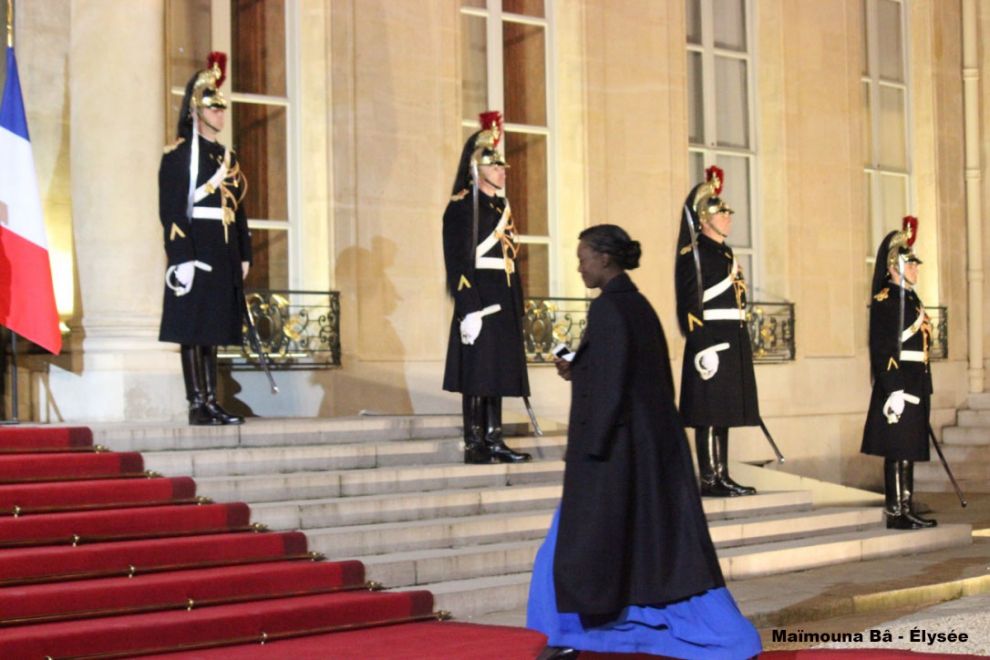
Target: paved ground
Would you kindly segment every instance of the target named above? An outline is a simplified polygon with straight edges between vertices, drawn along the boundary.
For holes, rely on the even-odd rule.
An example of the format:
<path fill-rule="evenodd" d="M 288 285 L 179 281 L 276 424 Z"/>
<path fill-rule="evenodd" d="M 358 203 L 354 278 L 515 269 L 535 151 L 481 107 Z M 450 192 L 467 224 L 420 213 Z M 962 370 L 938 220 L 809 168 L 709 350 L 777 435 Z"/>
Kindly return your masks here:
<path fill-rule="evenodd" d="M 990 494 L 968 494 L 969 507 L 962 509 L 953 494 L 919 494 L 918 501 L 928 505 L 940 523 L 970 523 L 974 529 L 973 545 L 929 553 L 831 566 L 794 573 L 732 582 L 728 585 L 744 614 L 760 629 L 767 651 L 819 647 L 809 633 L 853 634 L 876 629 L 878 636 L 890 629 L 890 641 L 878 641 L 875 647 L 990 655 L 990 516 Z M 525 625 L 525 610 L 514 610 L 479 617 L 475 622 L 519 626 Z M 942 637 L 942 642 L 911 641 L 911 628 L 915 626 Z M 805 633 L 804 641 L 780 641 L 780 635 Z M 967 641 L 947 641 L 949 633 L 966 633 Z M 867 631 L 860 646 L 870 645 Z M 779 640 L 774 642 L 775 629 Z"/>

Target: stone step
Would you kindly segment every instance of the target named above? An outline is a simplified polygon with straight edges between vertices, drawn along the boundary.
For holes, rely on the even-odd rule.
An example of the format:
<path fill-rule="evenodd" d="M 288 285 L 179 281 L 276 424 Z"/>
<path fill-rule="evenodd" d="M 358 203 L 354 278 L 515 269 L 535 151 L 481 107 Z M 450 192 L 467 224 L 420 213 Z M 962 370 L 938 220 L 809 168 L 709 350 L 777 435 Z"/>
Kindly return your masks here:
<path fill-rule="evenodd" d="M 954 493 L 954 488 L 943 470 L 939 475 L 926 475 L 924 479 L 919 478 L 917 474 L 915 480 L 915 490 L 919 493 Z M 961 479 L 957 478 L 957 482 L 965 498 L 976 493 L 990 493 L 990 479 Z"/>
<path fill-rule="evenodd" d="M 128 424 L 112 423 L 91 425 L 96 443 L 102 444 L 116 451 L 165 451 L 169 450 L 331 444 L 370 441 L 449 437 L 459 437 L 462 433 L 460 415 L 412 415 L 406 416 L 368 415 L 364 416 L 329 418 L 249 418 L 244 425 L 211 427 L 182 424 Z"/>
<path fill-rule="evenodd" d="M 735 580 L 808 569 L 815 567 L 893 555 L 919 553 L 952 546 L 966 545 L 972 542 L 971 526 L 951 524 L 928 529 L 905 531 L 879 528 L 756 545 L 728 548 L 718 551 L 725 579 Z"/>
<path fill-rule="evenodd" d="M 990 429 L 983 428 L 974 426 L 970 427 L 964 426 L 956 426 L 954 427 L 944 427 L 942 433 L 942 440 L 946 446 L 955 445 L 969 445 L 990 446 Z"/>
<path fill-rule="evenodd" d="M 957 413 L 957 425 L 961 427 L 969 427 L 986 429 L 990 432 L 990 409 L 985 410 L 959 410 Z"/>
<path fill-rule="evenodd" d="M 421 520 L 439 517 L 451 517 L 553 508 L 560 499 L 561 484 L 556 483 L 525 486 L 465 489 L 450 489 L 442 491 L 410 493 L 399 496 L 387 494 L 267 503 L 252 505 L 252 519 L 277 530 L 322 528 L 376 523 Z"/>
<path fill-rule="evenodd" d="M 990 480 L 990 449 L 965 448 L 945 446 L 943 452 L 955 478 L 962 481 L 985 481 Z M 916 462 L 914 468 L 916 486 L 921 483 L 945 481 L 948 483 L 948 478 L 938 457 L 933 450 L 931 460 L 927 462 Z M 920 487 L 916 490 L 925 490 Z"/>
<path fill-rule="evenodd" d="M 206 477 L 197 479 L 197 493 L 219 501 L 272 502 L 279 501 L 441 490 L 453 488 L 496 487 L 562 481 L 563 461 L 541 460 L 519 464 L 467 465 L 461 463 L 381 468 L 241 476 Z"/>
<path fill-rule="evenodd" d="M 263 475 L 286 473 L 378 468 L 382 467 L 457 463 L 463 461 L 462 439 L 458 437 L 382 441 L 374 440 L 358 443 L 337 444 L 164 451 L 143 453 L 146 468 L 170 476 L 188 475 L 198 479 L 205 477 Z M 566 436 L 549 434 L 542 437 L 509 438 L 507 442 L 513 447 L 532 453 L 535 458 L 559 459 L 563 455 Z"/>
<path fill-rule="evenodd" d="M 451 516 L 383 522 L 370 521 L 360 524 L 306 529 L 310 549 L 324 553 L 329 558 L 336 559 L 424 549 L 454 547 L 543 538 L 558 500 L 554 499 L 541 507 L 539 502 L 532 503 L 529 509 L 518 512 Z M 742 498 L 703 498 L 703 505 L 707 518 L 712 521 L 728 521 L 765 515 L 772 516 L 787 512 L 808 512 L 811 508 L 811 495 L 805 491 L 783 491 Z M 254 519 L 274 527 L 275 517 L 260 506 L 253 509 Z M 380 498 L 349 498 L 364 500 L 359 506 L 366 509 L 375 505 L 385 507 L 389 504 Z M 723 540 L 731 538 L 732 531 L 720 531 Z M 340 505 L 345 507 L 347 498 L 341 498 Z M 738 527 L 737 533 L 742 533 L 743 527 Z"/>
<path fill-rule="evenodd" d="M 534 538 L 528 540 L 393 552 L 368 556 L 355 556 L 367 566 L 369 578 L 381 582 L 388 588 L 529 571 L 537 550 L 542 542 L 545 528 L 533 530 Z M 829 534 L 878 526 L 882 519 L 882 511 L 878 508 L 829 508 L 813 511 L 799 511 L 782 514 L 749 518 L 715 521 L 710 524 L 712 539 L 718 548 Z"/>
<path fill-rule="evenodd" d="M 967 399 L 967 404 L 970 409 L 977 410 L 990 410 L 990 393 L 977 393 L 973 394 L 970 394 Z"/>
<path fill-rule="evenodd" d="M 800 539 L 792 541 L 741 547 L 719 550 L 720 565 L 727 581 L 808 569 L 820 566 L 900 554 L 912 554 L 971 543 L 971 528 L 967 525 L 946 525 L 928 530 L 900 531 L 880 528 Z M 512 574 L 454 580 L 403 587 L 397 590 L 424 588 L 434 592 L 436 608 L 451 611 L 456 618 L 469 618 L 492 612 L 525 608 L 528 595 L 529 572 Z"/>

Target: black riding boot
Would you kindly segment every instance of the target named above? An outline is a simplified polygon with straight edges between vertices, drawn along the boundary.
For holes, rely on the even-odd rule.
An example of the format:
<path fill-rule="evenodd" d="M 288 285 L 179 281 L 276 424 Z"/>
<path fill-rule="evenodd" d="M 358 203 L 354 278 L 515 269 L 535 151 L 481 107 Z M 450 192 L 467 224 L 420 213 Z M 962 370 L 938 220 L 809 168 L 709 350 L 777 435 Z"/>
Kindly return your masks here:
<path fill-rule="evenodd" d="M 903 518 L 901 507 L 898 468 L 898 462 L 891 459 L 884 459 L 884 510 L 887 529 L 893 529 L 910 528 L 908 522 Z"/>
<path fill-rule="evenodd" d="M 462 398 L 462 407 L 464 434 L 464 463 L 469 464 L 487 464 L 495 462 L 484 440 L 484 412 L 482 404 L 482 398 L 464 394 Z"/>
<path fill-rule="evenodd" d="M 226 425 L 236 425 L 244 423 L 244 417 L 231 414 L 222 408 L 216 401 L 217 371 L 217 346 L 202 346 L 198 348 L 202 351 L 206 389 L 206 400 L 205 407 L 218 423 Z"/>
<path fill-rule="evenodd" d="M 714 431 L 718 448 L 717 465 L 717 472 L 719 483 L 724 487 L 740 496 L 755 495 L 757 491 L 754 487 L 742 486 L 730 478 L 727 464 L 728 458 L 728 441 L 729 429 L 724 427 L 718 427 Z"/>
<path fill-rule="evenodd" d="M 502 423 L 502 397 L 483 397 L 486 421 L 485 432 L 485 441 L 494 460 L 503 463 L 516 463 L 530 461 L 532 456 L 527 453 L 514 451 L 506 445 L 503 438 Z"/>
<path fill-rule="evenodd" d="M 901 502 L 902 516 L 909 520 L 915 528 L 928 528 L 937 526 L 937 521 L 932 519 L 923 518 L 914 511 L 913 506 L 913 494 L 914 490 L 913 475 L 914 461 L 903 460 L 898 462 L 898 472 L 900 477 L 901 491 Z"/>
<path fill-rule="evenodd" d="M 204 383 L 203 366 L 200 356 L 198 346 L 186 345 L 181 345 L 180 354 L 187 401 L 189 402 L 188 419 L 190 425 L 217 425 L 221 423 L 213 418 L 206 406 L 206 399 Z"/>
<path fill-rule="evenodd" d="M 696 427 L 695 432 L 696 450 L 699 472 L 700 491 L 702 496 L 721 497 L 727 497 L 736 496 L 737 494 L 722 484 L 718 477 L 718 444 L 712 427 Z"/>

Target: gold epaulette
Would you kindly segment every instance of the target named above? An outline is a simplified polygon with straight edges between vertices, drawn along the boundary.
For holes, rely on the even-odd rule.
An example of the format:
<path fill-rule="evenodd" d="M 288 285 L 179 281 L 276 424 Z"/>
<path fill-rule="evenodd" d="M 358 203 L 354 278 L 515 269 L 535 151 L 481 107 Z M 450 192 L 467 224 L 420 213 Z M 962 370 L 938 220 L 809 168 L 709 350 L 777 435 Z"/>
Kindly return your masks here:
<path fill-rule="evenodd" d="M 174 143 L 165 146 L 163 151 L 165 155 L 172 152 L 176 149 L 183 143 L 185 142 L 185 138 L 180 137 Z"/>
<path fill-rule="evenodd" d="M 680 255 L 684 255 L 689 253 L 692 251 L 692 247 L 690 243 L 680 249 L 679 253 Z"/>
<path fill-rule="evenodd" d="M 886 287 L 876 294 L 874 298 L 877 302 L 881 302 L 885 300 L 889 297 L 889 287 Z"/>
<path fill-rule="evenodd" d="M 469 191 L 467 189 L 463 189 L 463 190 L 451 196 L 450 201 L 459 201 L 463 199 L 467 196 Z"/>

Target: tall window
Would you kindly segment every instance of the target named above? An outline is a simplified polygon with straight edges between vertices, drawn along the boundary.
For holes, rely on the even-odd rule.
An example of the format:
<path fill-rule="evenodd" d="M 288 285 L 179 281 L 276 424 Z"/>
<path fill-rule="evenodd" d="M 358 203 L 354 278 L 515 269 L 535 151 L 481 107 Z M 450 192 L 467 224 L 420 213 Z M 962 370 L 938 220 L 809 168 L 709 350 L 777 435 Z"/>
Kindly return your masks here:
<path fill-rule="evenodd" d="M 478 114 L 489 109 L 502 110 L 505 122 L 504 152 L 510 168 L 506 186 L 522 247 L 518 263 L 528 296 L 547 296 L 551 294 L 555 257 L 550 238 L 553 233 L 553 121 L 550 70 L 552 0 L 461 0 L 462 120 L 464 139 L 477 129 Z"/>
<path fill-rule="evenodd" d="M 867 194 L 867 212 L 871 225 L 871 246 L 877 246 L 890 229 L 899 229 L 902 219 L 912 208 L 911 186 L 910 141 L 908 114 L 909 93 L 907 82 L 905 47 L 906 21 L 904 3 L 900 0 L 862 0 L 864 20 L 862 55 L 863 141 L 866 160 L 864 169 Z M 872 256 L 872 248 L 867 252 Z"/>
<path fill-rule="evenodd" d="M 732 231 L 728 240 L 747 278 L 756 285 L 760 276 L 754 269 L 757 265 L 757 229 L 755 221 L 755 169 L 756 161 L 753 98 L 752 14 L 750 0 L 686 0 L 687 64 L 689 139 L 689 173 L 692 185 L 703 180 L 705 167 L 716 165 L 725 171 L 725 188 L 722 195 L 735 211 Z"/>
<path fill-rule="evenodd" d="M 285 290 L 294 284 L 291 268 L 297 214 L 292 186 L 295 180 L 294 145 L 290 139 L 294 111 L 287 38 L 295 3 L 284 0 L 167 0 L 166 13 L 167 85 L 169 90 L 166 133 L 168 142 L 173 140 L 185 84 L 194 72 L 202 68 L 210 50 L 228 52 L 227 78 L 222 87 L 230 103 L 221 141 L 235 149 L 249 183 L 244 203 L 251 227 L 254 264 L 247 280 L 247 286 Z"/>

